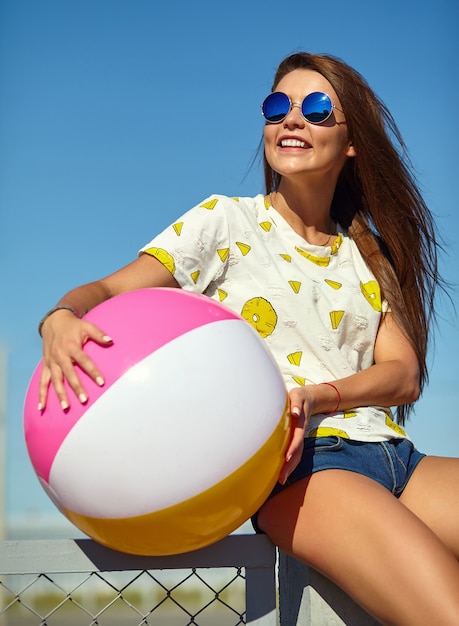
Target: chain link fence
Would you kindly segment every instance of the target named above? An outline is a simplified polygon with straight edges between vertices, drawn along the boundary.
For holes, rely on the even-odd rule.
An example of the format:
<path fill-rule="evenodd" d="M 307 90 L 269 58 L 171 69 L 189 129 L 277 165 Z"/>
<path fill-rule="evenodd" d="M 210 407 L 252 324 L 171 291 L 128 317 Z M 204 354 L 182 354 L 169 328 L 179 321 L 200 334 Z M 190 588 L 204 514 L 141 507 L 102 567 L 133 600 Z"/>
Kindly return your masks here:
<path fill-rule="evenodd" d="M 0 626 L 138 626 L 142 625 L 179 626 L 193 625 L 208 626 L 235 626 L 243 624 L 274 626 L 276 621 L 275 549 L 265 536 L 231 536 L 215 545 L 189 554 L 166 557 L 137 557 L 114 552 L 89 540 L 0 542 Z"/>
<path fill-rule="evenodd" d="M 197 624 L 234 625 L 245 624 L 245 576 L 242 568 L 224 569 L 218 572 L 193 568 L 189 571 L 157 572 L 145 570 L 127 574 L 116 572 L 103 574 L 96 572 L 80 575 L 51 575 L 43 573 L 33 577 L 22 575 L 9 576 L 0 580 L 1 594 L 1 613 L 4 625 L 25 626 L 36 624 L 51 626 L 57 625 L 80 626 L 87 625 L 110 626 L 114 625 L 133 626 L 152 624 Z"/>

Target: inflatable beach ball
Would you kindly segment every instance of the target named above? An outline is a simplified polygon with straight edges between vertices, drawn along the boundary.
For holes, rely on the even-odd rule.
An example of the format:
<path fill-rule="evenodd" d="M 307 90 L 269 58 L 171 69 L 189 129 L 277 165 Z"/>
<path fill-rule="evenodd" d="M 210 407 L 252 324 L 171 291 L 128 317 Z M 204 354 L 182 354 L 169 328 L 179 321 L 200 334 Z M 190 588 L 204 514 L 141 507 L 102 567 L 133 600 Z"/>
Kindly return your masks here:
<path fill-rule="evenodd" d="M 44 489 L 60 511 L 82 531 L 100 543 L 123 552 L 144 555 L 166 555 L 190 551 L 215 542 L 239 527 L 259 508 L 275 484 L 282 464 L 289 435 L 286 389 L 277 366 L 258 334 L 245 320 L 210 298 L 176 289 L 144 289 L 116 296 L 95 308 L 85 316 L 114 340 L 109 348 L 88 341 L 84 349 L 105 375 L 105 384 L 101 389 L 80 371 L 89 399 L 83 406 L 68 388 L 71 407 L 64 413 L 51 387 L 45 411 L 37 412 L 38 384 L 41 362 L 34 373 L 26 396 L 24 416 L 25 438 L 31 462 Z"/>

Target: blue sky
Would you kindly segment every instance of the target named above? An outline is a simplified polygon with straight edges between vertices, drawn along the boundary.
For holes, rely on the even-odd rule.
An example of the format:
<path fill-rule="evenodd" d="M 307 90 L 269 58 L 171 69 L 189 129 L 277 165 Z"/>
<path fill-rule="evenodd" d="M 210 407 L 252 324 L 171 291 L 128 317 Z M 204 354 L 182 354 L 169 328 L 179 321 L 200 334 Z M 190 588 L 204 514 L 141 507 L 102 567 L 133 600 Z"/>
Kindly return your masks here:
<path fill-rule="evenodd" d="M 446 244 L 441 268 L 446 280 L 458 284 L 459 229 L 457 155 L 459 94 L 457 80 L 459 5 L 455 0 L 397 1 L 330 0 L 326 4 L 236 0 L 230 3 L 203 1 L 133 0 L 0 0 L 0 264 L 3 290 L 0 311 L 0 345 L 8 354 L 7 458 L 6 462 L 7 510 L 9 517 L 58 514 L 38 483 L 28 460 L 22 434 L 22 407 L 28 382 L 42 352 L 36 323 L 69 287 L 103 276 L 133 259 L 138 248 L 174 219 L 208 194 L 252 195 L 262 191 L 261 165 L 256 155 L 263 124 L 258 106 L 270 89 L 272 75 L 280 59 L 294 51 L 326 52 L 339 56 L 361 72 L 391 110 L 406 141 L 423 191 Z M 459 320 L 452 305 L 444 298 L 439 300 L 440 321 L 431 358 L 431 381 L 407 429 L 419 448 L 431 454 L 459 456 Z M 459 305 L 458 290 L 451 291 L 454 304 Z"/>

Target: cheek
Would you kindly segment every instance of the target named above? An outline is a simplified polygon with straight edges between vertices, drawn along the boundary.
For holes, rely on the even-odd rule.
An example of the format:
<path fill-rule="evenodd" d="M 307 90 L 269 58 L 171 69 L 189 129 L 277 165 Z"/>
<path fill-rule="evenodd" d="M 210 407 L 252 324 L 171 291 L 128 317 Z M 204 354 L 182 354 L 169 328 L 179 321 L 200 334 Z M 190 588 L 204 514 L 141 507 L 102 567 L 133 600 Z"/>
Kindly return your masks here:
<path fill-rule="evenodd" d="M 273 155 L 276 145 L 276 128 L 272 125 L 266 124 L 263 132 L 264 150 L 266 158 L 269 164 L 271 155 Z"/>
<path fill-rule="evenodd" d="M 348 146 L 347 134 L 341 132 L 336 129 L 327 128 L 317 128 L 314 139 L 314 143 L 315 147 L 325 149 L 331 154 L 340 155 L 344 154 Z M 319 132 L 321 131 L 327 131 L 325 132 Z"/>
<path fill-rule="evenodd" d="M 263 132 L 263 136 L 265 144 L 266 145 L 271 144 L 269 145 L 274 145 L 276 141 L 277 132 L 277 128 L 276 125 L 272 124 L 265 124 Z"/>

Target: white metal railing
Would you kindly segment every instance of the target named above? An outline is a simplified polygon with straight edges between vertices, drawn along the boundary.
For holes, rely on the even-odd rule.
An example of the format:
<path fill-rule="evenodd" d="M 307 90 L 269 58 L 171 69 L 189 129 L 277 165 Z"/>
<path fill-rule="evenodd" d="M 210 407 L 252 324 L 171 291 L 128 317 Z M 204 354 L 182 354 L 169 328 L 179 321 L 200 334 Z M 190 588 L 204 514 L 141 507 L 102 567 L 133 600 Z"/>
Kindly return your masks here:
<path fill-rule="evenodd" d="M 273 626 L 277 625 L 276 588 L 276 549 L 265 535 L 231 535 L 214 545 L 185 554 L 162 557 L 135 556 L 113 551 L 89 539 L 0 541 L 0 624 L 25 624 L 24 617 L 15 622 L 15 616 L 20 606 L 22 616 L 26 611 L 30 624 L 48 625 L 63 623 L 73 623 L 70 618 L 56 622 L 56 612 L 66 604 L 78 608 L 79 624 L 104 624 L 104 615 L 115 605 L 131 609 L 134 621 L 122 623 L 151 624 L 166 624 L 166 621 L 157 621 L 156 613 L 166 600 L 182 611 L 181 621 L 173 624 L 248 624 L 252 626 Z M 212 598 L 205 601 L 203 606 L 190 611 L 183 598 L 174 599 L 179 584 L 161 582 L 154 573 L 166 570 L 189 570 L 184 578 L 203 583 L 211 592 Z M 69 593 L 53 577 L 78 573 L 84 575 L 84 584 L 92 576 L 110 586 L 114 593 L 106 607 L 86 608 L 79 594 L 83 583 L 78 582 Z M 109 572 L 131 573 L 131 579 L 139 579 L 142 574 L 162 588 L 163 600 L 155 599 L 148 608 L 137 608 L 127 592 L 129 584 L 115 585 L 106 578 Z M 24 599 L 32 583 L 50 583 L 56 585 L 56 608 L 47 607 L 42 613 Z M 245 600 L 239 608 L 232 608 L 226 597 L 230 584 L 242 584 Z M 221 568 L 231 568 L 235 571 L 226 583 L 205 582 L 205 572 Z M 12 580 L 16 577 L 25 577 L 19 591 L 13 587 Z M 225 618 L 215 617 L 215 604 L 225 609 Z M 210 606 L 213 617 L 211 622 L 206 616 Z"/>
<path fill-rule="evenodd" d="M 136 626 L 153 624 L 157 626 L 236 626 L 243 623 L 252 626 L 314 626 L 322 624 L 329 626 L 376 626 L 377 622 L 356 605 L 344 592 L 318 573 L 281 552 L 278 565 L 279 593 L 279 609 L 277 604 L 276 563 L 277 550 L 265 535 L 231 535 L 211 546 L 185 554 L 163 557 L 132 556 L 108 549 L 89 539 L 0 541 L 0 626 L 120 626 Z M 54 604 L 50 606 L 50 589 L 54 590 Z M 38 607 L 30 598 L 43 599 Z M 202 596 L 196 598 L 198 587 Z M 110 597 L 104 594 L 108 586 Z"/>

